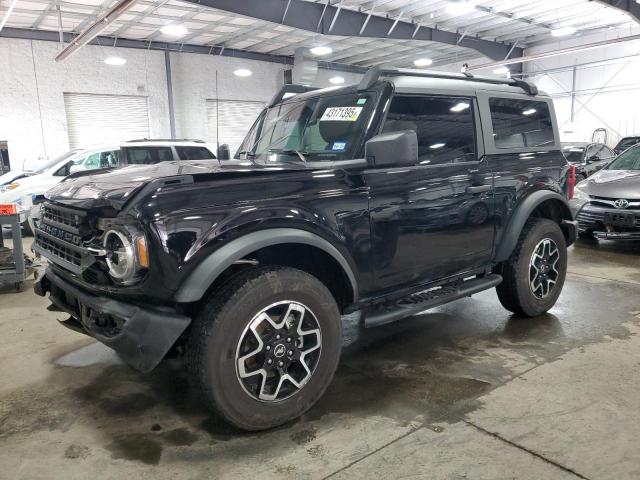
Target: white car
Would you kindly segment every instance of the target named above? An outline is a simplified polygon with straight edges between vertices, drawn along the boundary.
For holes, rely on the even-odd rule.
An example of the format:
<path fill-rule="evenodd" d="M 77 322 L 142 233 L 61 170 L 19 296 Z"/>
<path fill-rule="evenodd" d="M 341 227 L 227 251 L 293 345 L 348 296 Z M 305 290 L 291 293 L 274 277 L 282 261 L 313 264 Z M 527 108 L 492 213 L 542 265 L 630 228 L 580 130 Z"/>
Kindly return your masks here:
<path fill-rule="evenodd" d="M 81 149 L 76 149 L 67 152 L 64 154 L 55 158 L 39 168 L 35 171 L 27 170 L 11 170 L 0 176 L 0 192 L 3 192 L 3 186 L 12 183 L 21 178 L 42 173 L 47 169 L 54 165 L 58 164 L 82 151 Z"/>
<path fill-rule="evenodd" d="M 42 195 L 48 190 L 59 183 L 69 174 L 84 170 L 115 167 L 119 166 L 119 147 L 105 147 L 88 150 L 75 151 L 58 158 L 46 164 L 37 171 L 24 177 L 19 177 L 10 183 L 0 186 L 0 204 L 7 203 L 16 203 L 21 213 L 21 223 L 26 227 L 26 221 L 35 197 Z"/>

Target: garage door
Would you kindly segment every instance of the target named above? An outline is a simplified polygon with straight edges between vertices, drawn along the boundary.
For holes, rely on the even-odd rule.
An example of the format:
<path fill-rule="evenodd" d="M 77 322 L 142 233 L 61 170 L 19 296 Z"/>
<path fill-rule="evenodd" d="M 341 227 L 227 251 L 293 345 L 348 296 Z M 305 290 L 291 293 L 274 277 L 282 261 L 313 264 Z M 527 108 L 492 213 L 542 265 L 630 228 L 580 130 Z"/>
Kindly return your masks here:
<path fill-rule="evenodd" d="M 218 113 L 216 107 L 216 100 L 207 100 L 208 136 L 208 141 L 214 144 L 217 142 L 216 129 L 216 124 L 217 112 L 220 117 L 218 128 L 218 132 L 220 137 L 220 144 L 229 144 L 231 155 L 236 152 L 246 134 L 266 104 L 260 102 L 228 100 L 220 100 Z"/>
<path fill-rule="evenodd" d="M 84 148 L 95 145 L 114 144 L 133 139 L 149 138 L 149 119 L 147 98 L 143 96 L 131 96 L 101 95 L 74 93 L 64 93 L 64 99 L 70 148 Z"/>

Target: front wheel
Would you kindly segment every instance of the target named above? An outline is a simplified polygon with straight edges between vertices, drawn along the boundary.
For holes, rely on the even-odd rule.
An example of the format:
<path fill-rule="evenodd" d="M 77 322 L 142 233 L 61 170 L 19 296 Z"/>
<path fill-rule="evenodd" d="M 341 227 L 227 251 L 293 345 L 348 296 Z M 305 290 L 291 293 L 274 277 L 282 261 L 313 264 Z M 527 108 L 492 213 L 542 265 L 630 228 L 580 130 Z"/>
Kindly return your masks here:
<path fill-rule="evenodd" d="M 496 288 L 500 302 L 506 309 L 519 315 L 534 317 L 542 314 L 549 310 L 556 302 L 562 290 L 566 275 L 567 263 L 567 251 L 565 238 L 558 224 L 548 219 L 532 218 L 526 224 L 522 231 L 517 245 L 510 258 L 497 269 L 503 275 L 503 282 Z"/>
<path fill-rule="evenodd" d="M 192 377 L 209 406 L 233 425 L 244 430 L 263 430 L 283 424 L 300 416 L 317 402 L 329 384 L 337 367 L 342 343 L 340 316 L 336 303 L 329 291 L 318 279 L 302 271 L 284 267 L 265 267 L 242 274 L 216 293 L 206 305 L 192 327 L 188 347 L 188 360 Z"/>

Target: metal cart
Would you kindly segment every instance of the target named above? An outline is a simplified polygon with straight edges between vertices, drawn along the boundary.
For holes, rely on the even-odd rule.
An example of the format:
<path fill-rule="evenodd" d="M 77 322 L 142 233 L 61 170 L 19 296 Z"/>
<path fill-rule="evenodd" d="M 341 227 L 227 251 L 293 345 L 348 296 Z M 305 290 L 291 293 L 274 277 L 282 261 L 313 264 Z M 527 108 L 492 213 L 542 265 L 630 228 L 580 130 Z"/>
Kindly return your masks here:
<path fill-rule="evenodd" d="M 20 222 L 20 213 L 13 214 L 0 214 L 0 253 L 8 251 L 4 245 L 4 241 L 2 233 L 2 227 L 9 224 L 12 228 L 13 252 L 12 250 L 13 261 L 5 264 L 0 263 L 0 288 L 13 284 L 17 292 L 22 291 L 26 278 L 33 273 L 33 265 L 26 266 L 23 249 Z"/>

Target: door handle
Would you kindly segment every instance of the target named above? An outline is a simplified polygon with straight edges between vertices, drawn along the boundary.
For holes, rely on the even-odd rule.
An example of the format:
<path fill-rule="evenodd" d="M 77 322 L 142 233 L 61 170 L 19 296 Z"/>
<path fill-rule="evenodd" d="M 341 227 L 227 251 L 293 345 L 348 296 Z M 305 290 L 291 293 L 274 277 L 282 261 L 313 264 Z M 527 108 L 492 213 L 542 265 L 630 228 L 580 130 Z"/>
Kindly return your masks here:
<path fill-rule="evenodd" d="M 469 186 L 466 188 L 466 192 L 472 194 L 482 193 L 487 192 L 491 189 L 490 185 L 478 185 L 476 186 Z"/>

